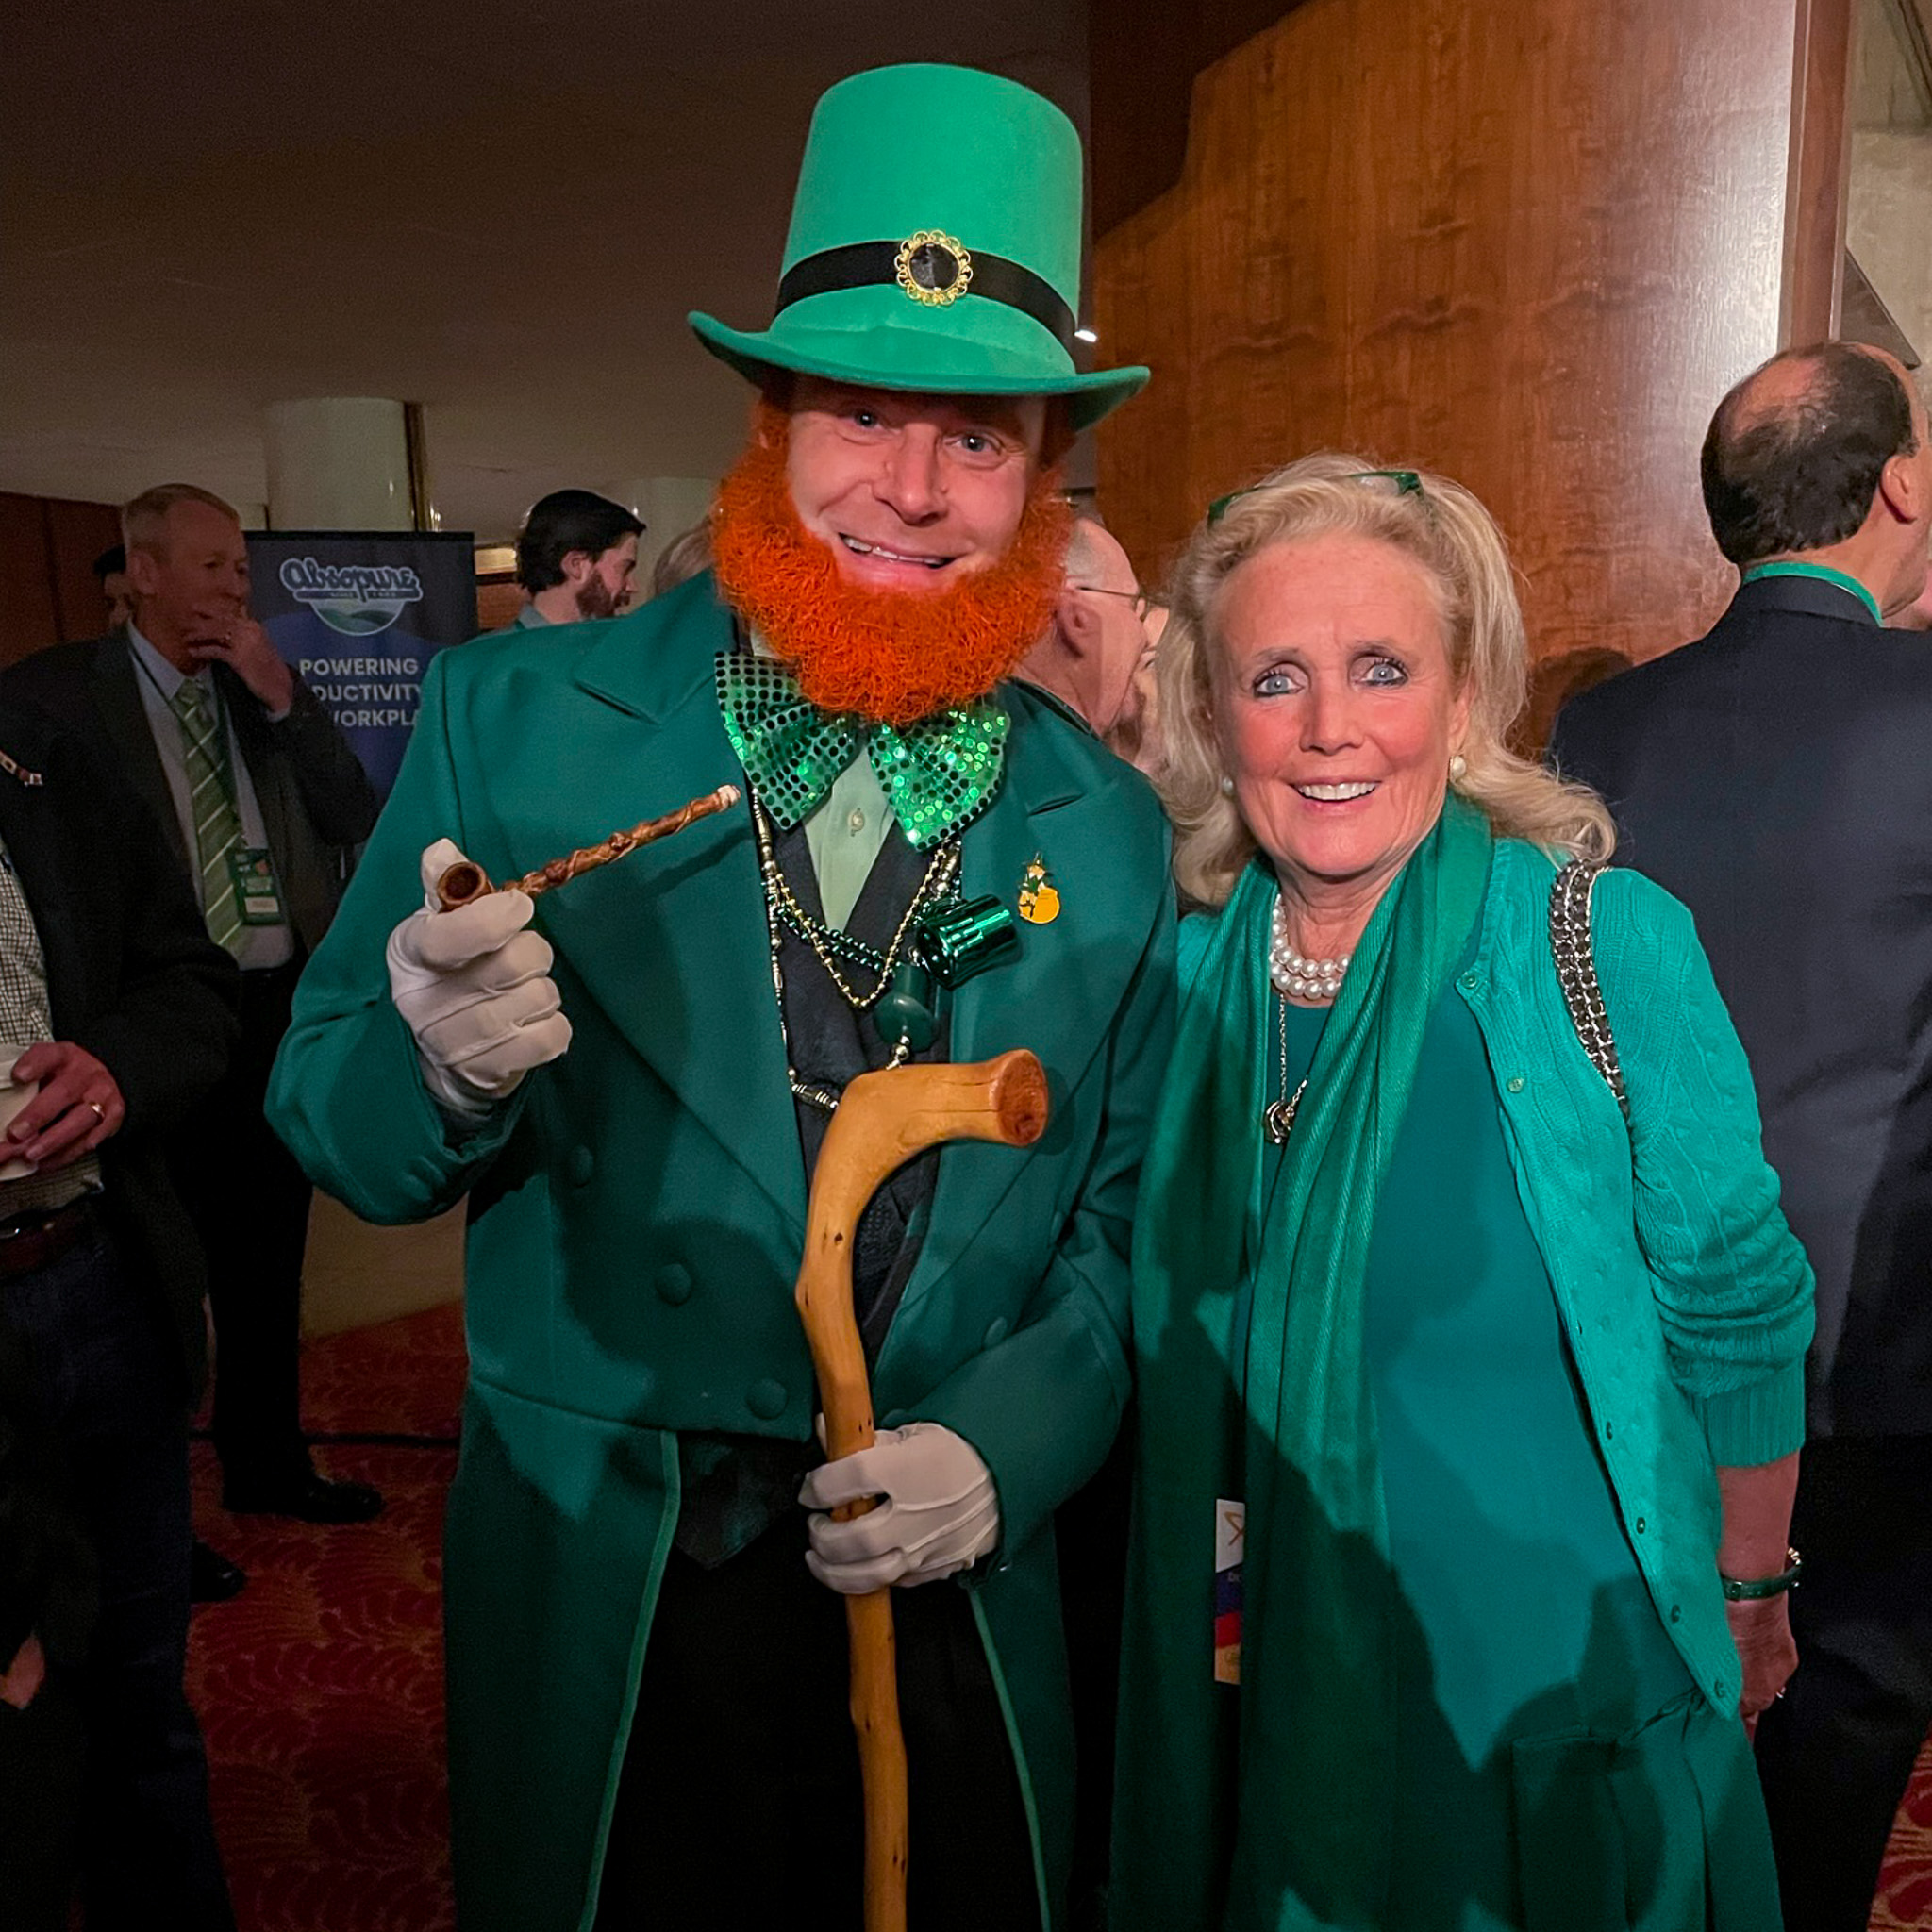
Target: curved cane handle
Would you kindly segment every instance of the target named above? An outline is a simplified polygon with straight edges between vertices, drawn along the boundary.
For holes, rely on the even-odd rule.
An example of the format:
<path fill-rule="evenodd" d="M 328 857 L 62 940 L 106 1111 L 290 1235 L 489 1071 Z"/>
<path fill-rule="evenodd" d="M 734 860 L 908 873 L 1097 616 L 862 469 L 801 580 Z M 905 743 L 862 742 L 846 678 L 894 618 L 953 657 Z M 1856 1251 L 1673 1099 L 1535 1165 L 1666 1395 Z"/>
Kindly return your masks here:
<path fill-rule="evenodd" d="M 1030 1146 L 1045 1129 L 1048 1108 L 1045 1076 L 1036 1057 L 1022 1049 L 981 1063 L 916 1065 L 870 1073 L 848 1085 L 822 1144 L 810 1189 L 806 1248 L 795 1296 L 817 1374 L 829 1456 L 837 1458 L 872 1445 L 874 1431 L 871 1395 L 853 1299 L 852 1252 L 858 1220 L 876 1189 L 892 1171 L 929 1147 L 960 1138 Z M 894 1630 L 890 1590 L 846 1599 L 850 1665 L 850 1708 L 860 1757 L 865 1831 L 864 1932 L 905 1932 L 909 1830 L 908 1767 L 898 1707 Z M 837 1513 L 862 1514 L 872 1504 L 862 1501 Z"/>

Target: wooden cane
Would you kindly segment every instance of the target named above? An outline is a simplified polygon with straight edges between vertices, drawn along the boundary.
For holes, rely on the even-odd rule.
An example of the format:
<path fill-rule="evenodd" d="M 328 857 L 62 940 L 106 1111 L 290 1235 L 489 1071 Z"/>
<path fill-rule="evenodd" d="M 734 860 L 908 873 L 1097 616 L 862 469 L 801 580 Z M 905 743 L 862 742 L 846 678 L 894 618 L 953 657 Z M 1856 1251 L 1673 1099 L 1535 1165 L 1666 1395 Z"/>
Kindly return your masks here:
<path fill-rule="evenodd" d="M 858 1220 L 875 1191 L 891 1173 L 924 1150 L 949 1141 L 971 1139 L 1025 1147 L 1038 1140 L 1046 1125 L 1048 1104 L 1044 1073 L 1033 1054 L 1019 1049 L 978 1063 L 915 1065 L 866 1074 L 849 1084 L 822 1143 L 809 1194 L 805 1257 L 794 1293 L 817 1374 L 828 1457 L 836 1459 L 872 1446 L 875 1434 L 871 1395 L 853 1297 L 853 1249 Z M 864 1932 L 905 1932 L 908 1834 L 908 1765 L 898 1709 L 892 1607 L 890 1589 L 846 1598 L 850 1661 L 850 1707 L 860 1757 L 865 1830 Z M 841 1521 L 869 1512 L 875 1504 L 864 1498 L 833 1512 Z"/>
<path fill-rule="evenodd" d="M 492 885 L 481 866 L 466 858 L 445 869 L 436 886 L 441 910 L 452 911 L 491 893 L 515 890 L 536 896 L 562 885 L 583 873 L 608 864 L 637 849 L 680 832 L 692 823 L 736 805 L 741 794 L 737 785 L 724 784 L 671 813 L 613 833 L 595 845 L 579 848 L 517 878 Z"/>

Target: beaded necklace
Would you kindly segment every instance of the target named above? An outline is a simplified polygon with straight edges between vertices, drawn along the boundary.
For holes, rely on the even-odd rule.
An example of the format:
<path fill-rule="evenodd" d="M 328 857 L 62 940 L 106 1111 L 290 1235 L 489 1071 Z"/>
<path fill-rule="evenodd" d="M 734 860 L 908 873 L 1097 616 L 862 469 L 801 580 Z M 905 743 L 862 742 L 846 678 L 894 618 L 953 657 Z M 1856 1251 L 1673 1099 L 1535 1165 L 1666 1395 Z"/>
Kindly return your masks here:
<path fill-rule="evenodd" d="M 831 1113 L 840 1097 L 826 1087 L 802 1081 L 792 1063 L 785 1010 L 785 982 L 781 956 L 782 931 L 790 930 L 809 947 L 841 995 L 857 1014 L 890 1004 L 892 1024 L 880 1027 L 891 1043 L 891 1067 L 902 1065 L 933 1038 L 929 984 L 922 1000 L 908 982 L 913 975 L 924 982 L 926 975 L 907 955 L 908 941 L 923 915 L 957 896 L 961 843 L 956 831 L 938 847 L 888 947 L 883 952 L 809 914 L 800 903 L 777 863 L 771 822 L 753 790 L 750 801 L 765 903 L 772 975 L 790 1086 L 794 1097 Z M 841 959 L 874 974 L 870 991 L 858 991 L 841 969 Z"/>
<path fill-rule="evenodd" d="M 1280 1082 L 1278 1097 L 1263 1107 L 1263 1127 L 1268 1141 L 1277 1147 L 1286 1145 L 1309 1083 L 1306 1074 L 1291 1094 L 1289 1088 L 1288 1006 L 1290 999 L 1307 1003 L 1332 1004 L 1340 991 L 1353 955 L 1345 954 L 1327 959 L 1310 959 L 1297 953 L 1288 938 L 1285 904 L 1277 894 L 1272 920 L 1270 975 L 1276 1005 Z"/>

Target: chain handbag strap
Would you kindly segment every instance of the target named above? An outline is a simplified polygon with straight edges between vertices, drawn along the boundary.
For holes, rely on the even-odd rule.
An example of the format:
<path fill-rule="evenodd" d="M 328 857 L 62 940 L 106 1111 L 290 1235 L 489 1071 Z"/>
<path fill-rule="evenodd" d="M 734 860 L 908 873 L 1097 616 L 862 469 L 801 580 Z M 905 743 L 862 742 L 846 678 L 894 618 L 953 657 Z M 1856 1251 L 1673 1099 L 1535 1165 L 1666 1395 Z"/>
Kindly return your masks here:
<path fill-rule="evenodd" d="M 1615 1097 L 1627 1127 L 1630 1123 L 1630 1104 L 1594 962 L 1591 936 L 1591 899 L 1595 881 L 1606 866 L 1574 858 L 1558 870 L 1552 888 L 1549 915 L 1551 951 L 1565 1004 L 1581 1046 Z"/>

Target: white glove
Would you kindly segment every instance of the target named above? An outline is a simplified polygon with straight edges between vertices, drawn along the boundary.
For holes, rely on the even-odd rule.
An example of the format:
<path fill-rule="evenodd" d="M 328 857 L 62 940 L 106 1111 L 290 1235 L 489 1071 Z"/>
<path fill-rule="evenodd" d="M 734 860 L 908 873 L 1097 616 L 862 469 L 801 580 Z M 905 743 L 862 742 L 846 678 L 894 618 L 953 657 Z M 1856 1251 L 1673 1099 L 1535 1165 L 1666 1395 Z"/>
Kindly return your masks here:
<path fill-rule="evenodd" d="M 451 841 L 441 838 L 424 851 L 420 864 L 426 906 L 402 922 L 389 938 L 386 956 L 393 1001 L 415 1037 L 423 1076 L 431 1093 L 453 1113 L 475 1120 L 511 1092 L 529 1070 L 562 1055 L 573 1032 L 549 973 L 554 951 L 541 935 L 525 929 L 534 910 L 530 896 L 521 891 L 495 892 L 451 911 L 437 910 L 436 881 L 464 856 Z"/>
<path fill-rule="evenodd" d="M 818 1467 L 806 1478 L 800 1499 L 808 1509 L 821 1513 L 859 1498 L 883 1496 L 877 1507 L 846 1523 L 817 1512 L 809 1519 L 807 1564 L 818 1580 L 842 1594 L 864 1594 L 893 1584 L 911 1586 L 937 1580 L 967 1569 L 994 1547 L 1000 1525 L 996 1488 L 985 1461 L 966 1441 L 941 1424 L 916 1422 L 877 1431 L 873 1447 Z"/>

